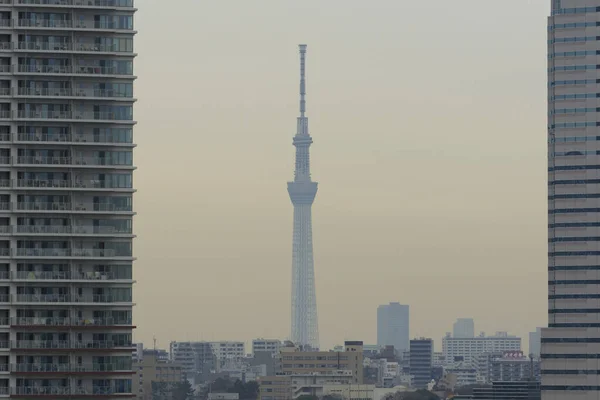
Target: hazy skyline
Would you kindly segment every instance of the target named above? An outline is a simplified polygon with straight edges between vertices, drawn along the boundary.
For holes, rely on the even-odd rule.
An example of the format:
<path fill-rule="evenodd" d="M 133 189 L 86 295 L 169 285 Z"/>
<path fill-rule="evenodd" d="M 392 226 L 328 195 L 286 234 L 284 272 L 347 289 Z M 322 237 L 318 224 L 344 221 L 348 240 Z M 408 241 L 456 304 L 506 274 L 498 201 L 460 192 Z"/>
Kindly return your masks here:
<path fill-rule="evenodd" d="M 292 211 L 285 184 L 293 178 L 294 151 L 291 142 L 296 127 L 298 83 L 297 44 L 308 43 L 307 108 L 314 144 L 311 148 L 313 179 L 320 182 L 319 199 L 313 207 L 313 229 L 321 346 L 326 348 L 348 339 L 376 343 L 376 306 L 397 301 L 411 306 L 411 336 L 431 336 L 438 347 L 457 316 L 473 316 L 476 332 L 503 329 L 523 337 L 525 350 L 528 332 L 546 324 L 547 301 L 546 234 L 546 22 L 550 1 L 506 0 L 500 6 L 478 0 L 414 2 L 341 0 L 296 2 L 276 0 L 211 2 L 194 0 L 163 1 L 137 0 L 136 35 L 136 126 L 135 221 L 135 279 L 134 339 L 150 345 L 154 334 L 162 348 L 171 340 L 250 340 L 255 336 L 284 338 L 289 335 Z"/>

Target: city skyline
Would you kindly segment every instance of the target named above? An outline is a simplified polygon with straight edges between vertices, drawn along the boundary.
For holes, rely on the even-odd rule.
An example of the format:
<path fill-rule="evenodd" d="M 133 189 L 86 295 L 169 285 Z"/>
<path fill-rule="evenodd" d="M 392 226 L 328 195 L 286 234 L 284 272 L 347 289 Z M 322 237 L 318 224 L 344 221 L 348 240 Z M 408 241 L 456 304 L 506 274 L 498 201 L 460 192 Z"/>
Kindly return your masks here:
<path fill-rule="evenodd" d="M 401 4 L 386 0 L 366 8 L 361 2 L 304 2 L 296 7 L 269 0 L 261 13 L 244 3 L 233 11 L 224 5 L 182 0 L 180 9 L 156 1 L 138 7 L 136 49 L 137 136 L 135 250 L 139 260 L 135 274 L 135 340 L 151 344 L 154 334 L 161 341 L 193 339 L 250 341 L 254 336 L 285 338 L 289 335 L 291 230 L 290 203 L 281 183 L 289 180 L 293 164 L 289 137 L 294 134 L 297 111 L 297 42 L 310 44 L 311 128 L 319 134 L 312 165 L 322 186 L 313 209 L 315 242 L 318 246 L 317 284 L 321 348 L 359 337 L 367 343 L 376 343 L 376 306 L 398 299 L 411 306 L 413 335 L 441 339 L 456 317 L 467 315 L 477 320 L 477 331 L 505 330 L 522 337 L 545 322 L 545 239 L 545 104 L 539 93 L 545 93 L 547 2 L 507 1 L 488 22 L 489 6 L 468 0 L 455 4 L 433 1 L 439 11 L 432 15 L 427 4 Z M 165 19 L 182 21 L 166 31 L 160 27 Z M 510 308 L 498 302 L 510 287 Z M 433 293 L 447 295 L 442 305 Z M 450 60 L 439 70 L 439 57 Z M 201 47 L 180 62 L 181 55 Z M 219 320 L 219 325 L 199 322 Z M 515 27 L 507 34 L 505 24 Z"/>

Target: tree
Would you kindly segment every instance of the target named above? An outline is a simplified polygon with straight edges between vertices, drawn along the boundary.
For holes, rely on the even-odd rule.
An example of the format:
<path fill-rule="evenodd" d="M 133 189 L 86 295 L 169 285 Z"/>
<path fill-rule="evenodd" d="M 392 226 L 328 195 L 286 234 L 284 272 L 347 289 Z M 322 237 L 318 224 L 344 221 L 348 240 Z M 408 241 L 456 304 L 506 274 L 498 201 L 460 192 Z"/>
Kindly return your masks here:
<path fill-rule="evenodd" d="M 184 380 L 184 381 L 174 384 L 172 388 L 172 400 L 192 400 L 194 397 L 194 390 L 188 380 Z"/>

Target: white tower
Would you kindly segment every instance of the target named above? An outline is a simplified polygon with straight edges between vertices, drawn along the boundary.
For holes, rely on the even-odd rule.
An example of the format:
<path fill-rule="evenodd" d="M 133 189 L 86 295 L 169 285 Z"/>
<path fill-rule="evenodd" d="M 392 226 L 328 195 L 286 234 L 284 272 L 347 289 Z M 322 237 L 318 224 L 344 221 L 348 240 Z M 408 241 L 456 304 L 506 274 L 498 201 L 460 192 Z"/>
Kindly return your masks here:
<path fill-rule="evenodd" d="M 308 119 L 305 115 L 305 65 L 306 45 L 299 45 L 301 65 L 300 96 L 300 116 L 297 120 L 297 132 L 292 141 L 296 149 L 295 178 L 293 182 L 288 182 L 288 191 L 294 207 L 292 283 L 291 320 L 291 339 L 295 344 L 315 348 L 319 347 L 318 321 L 316 300 L 314 270 L 312 235 L 312 224 L 311 209 L 317 190 L 317 182 L 311 182 L 309 149 L 312 141 L 308 131 Z"/>

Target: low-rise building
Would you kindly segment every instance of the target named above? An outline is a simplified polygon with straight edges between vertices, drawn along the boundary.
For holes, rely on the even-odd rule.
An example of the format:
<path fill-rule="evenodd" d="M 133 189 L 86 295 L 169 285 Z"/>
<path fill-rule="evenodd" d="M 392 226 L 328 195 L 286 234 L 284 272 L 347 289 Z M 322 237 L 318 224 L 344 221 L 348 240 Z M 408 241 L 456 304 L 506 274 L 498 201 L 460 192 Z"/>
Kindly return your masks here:
<path fill-rule="evenodd" d="M 245 357 L 245 346 L 244 342 L 234 341 L 219 341 L 215 342 L 210 342 L 211 347 L 214 354 L 217 360 L 219 366 L 222 366 L 226 361 L 231 360 L 239 360 Z"/>
<path fill-rule="evenodd" d="M 136 394 L 138 399 L 143 400 L 152 400 L 154 395 L 160 392 L 164 395 L 167 395 L 175 384 L 181 383 L 185 378 L 185 376 L 182 365 L 167 360 L 159 359 L 154 351 L 145 350 L 142 357 L 137 360 L 133 365 L 135 376 L 132 382 L 133 393 Z"/>
<path fill-rule="evenodd" d="M 292 377 L 289 375 L 280 375 L 276 376 L 272 376 L 262 377 L 258 379 L 259 389 L 259 395 L 258 400 L 292 400 Z"/>
<path fill-rule="evenodd" d="M 431 381 L 432 376 L 431 374 L 433 363 L 433 340 L 429 338 L 420 338 L 418 339 L 414 339 L 410 341 L 410 358 L 409 363 L 410 369 L 410 373 L 413 377 L 413 383 L 415 388 L 426 388 Z"/>
<path fill-rule="evenodd" d="M 464 386 L 473 385 L 477 383 L 477 369 L 470 364 L 463 362 L 458 362 L 453 365 L 444 367 L 445 374 L 455 377 L 451 380 L 456 387 L 460 387 Z"/>
<path fill-rule="evenodd" d="M 282 345 L 282 342 L 278 339 L 269 339 L 259 338 L 252 341 L 252 353 L 253 355 L 259 352 L 269 352 L 275 357 L 277 356 Z"/>

